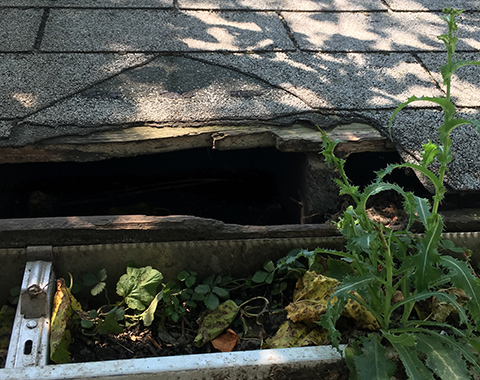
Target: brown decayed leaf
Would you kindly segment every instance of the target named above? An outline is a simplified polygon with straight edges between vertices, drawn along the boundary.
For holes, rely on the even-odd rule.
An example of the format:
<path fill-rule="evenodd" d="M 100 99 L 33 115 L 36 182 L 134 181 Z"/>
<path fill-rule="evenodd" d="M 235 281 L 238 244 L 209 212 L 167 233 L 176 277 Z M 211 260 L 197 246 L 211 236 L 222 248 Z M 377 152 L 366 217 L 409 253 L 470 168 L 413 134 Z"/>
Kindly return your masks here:
<path fill-rule="evenodd" d="M 212 345 L 218 350 L 222 352 L 231 352 L 238 342 L 239 341 L 239 337 L 232 329 L 228 329 L 225 333 L 219 336 L 215 339 L 211 341 Z"/>
<path fill-rule="evenodd" d="M 50 357 L 53 362 L 58 363 L 67 363 L 71 361 L 70 354 L 68 350 L 71 340 L 71 336 L 67 325 L 70 319 L 75 312 L 81 312 L 81 306 L 71 293 L 68 287 L 66 287 L 65 282 L 62 278 L 57 281 L 57 290 L 54 296 L 53 303 L 53 308 L 51 320 L 50 337 Z"/>
<path fill-rule="evenodd" d="M 311 271 L 307 271 L 302 278 L 299 279 L 293 296 L 293 302 L 285 308 L 288 314 L 288 318 L 294 322 L 314 323 L 320 320 L 327 308 L 329 302 L 336 302 L 336 298 L 330 298 L 340 283 L 335 279 Z M 358 327 L 373 330 L 378 330 L 379 326 L 374 316 L 362 305 L 355 300 L 349 299 L 343 312 L 343 315 L 354 319 L 355 323 Z M 353 291 L 352 294 L 361 299 L 359 294 Z"/>

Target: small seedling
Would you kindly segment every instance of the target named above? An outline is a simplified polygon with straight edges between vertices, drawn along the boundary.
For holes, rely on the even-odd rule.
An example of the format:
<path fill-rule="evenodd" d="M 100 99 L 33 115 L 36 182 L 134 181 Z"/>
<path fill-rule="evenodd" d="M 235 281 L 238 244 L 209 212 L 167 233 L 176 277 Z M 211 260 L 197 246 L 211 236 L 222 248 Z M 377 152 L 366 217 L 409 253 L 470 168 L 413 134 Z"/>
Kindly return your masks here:
<path fill-rule="evenodd" d="M 102 312 L 100 308 L 100 310 L 92 310 L 87 313 L 81 320 L 81 325 L 84 330 L 84 334 L 89 335 L 93 335 L 100 334 L 98 335 L 117 334 L 123 332 L 123 327 L 118 323 L 124 321 L 125 317 L 125 309 L 116 306 L 108 312 Z"/>
<path fill-rule="evenodd" d="M 164 285 L 163 293 L 164 311 L 166 317 L 170 318 L 173 322 L 177 322 L 191 310 L 196 308 L 197 304 L 191 299 L 194 293 L 192 287 L 196 280 L 196 276 L 189 276 L 190 281 L 189 282 L 190 287 L 182 289 L 174 282 L 170 282 Z M 179 275 L 182 279 L 184 277 Z"/>
<path fill-rule="evenodd" d="M 229 277 L 224 277 L 217 275 L 211 275 L 203 280 L 202 284 L 197 285 L 194 290 L 194 294 L 192 296 L 192 300 L 197 301 L 202 301 L 209 310 L 215 310 L 219 305 L 221 300 L 225 300 L 229 298 L 230 292 L 225 287 L 232 279 Z"/>
<path fill-rule="evenodd" d="M 263 267 L 264 271 L 257 271 L 252 278 L 252 282 L 256 283 L 260 283 L 271 284 L 273 281 L 275 277 L 276 267 L 273 261 L 269 260 L 264 263 Z"/>
<path fill-rule="evenodd" d="M 251 284 L 262 285 L 266 285 L 271 287 L 271 294 L 274 296 L 281 294 L 287 289 L 288 285 L 287 280 L 297 278 L 304 274 L 306 269 L 305 265 L 300 262 L 297 257 L 297 253 L 301 250 L 295 249 L 288 253 L 287 257 L 281 260 L 276 264 L 271 260 L 267 260 L 264 264 L 262 270 L 256 272 L 251 279 Z"/>
<path fill-rule="evenodd" d="M 106 269 L 100 269 L 97 273 L 93 274 L 94 273 L 88 273 L 82 276 L 80 281 L 82 285 L 90 289 L 92 296 L 96 296 L 105 290 L 106 284 L 107 274 Z"/>

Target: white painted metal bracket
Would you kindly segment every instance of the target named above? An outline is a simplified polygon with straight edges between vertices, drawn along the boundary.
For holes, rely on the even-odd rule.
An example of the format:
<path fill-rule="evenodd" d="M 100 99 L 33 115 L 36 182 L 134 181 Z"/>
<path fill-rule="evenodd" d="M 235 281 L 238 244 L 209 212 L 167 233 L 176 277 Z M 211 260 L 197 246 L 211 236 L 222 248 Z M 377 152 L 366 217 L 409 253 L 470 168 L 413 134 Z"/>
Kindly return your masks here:
<path fill-rule="evenodd" d="M 5 364 L 6 368 L 15 368 L 33 366 L 44 366 L 47 364 L 49 355 L 48 344 L 50 325 L 50 319 L 53 296 L 53 291 L 55 287 L 54 274 L 51 261 L 29 261 L 26 265 L 21 290 L 20 296 L 10 341 L 7 359 Z"/>

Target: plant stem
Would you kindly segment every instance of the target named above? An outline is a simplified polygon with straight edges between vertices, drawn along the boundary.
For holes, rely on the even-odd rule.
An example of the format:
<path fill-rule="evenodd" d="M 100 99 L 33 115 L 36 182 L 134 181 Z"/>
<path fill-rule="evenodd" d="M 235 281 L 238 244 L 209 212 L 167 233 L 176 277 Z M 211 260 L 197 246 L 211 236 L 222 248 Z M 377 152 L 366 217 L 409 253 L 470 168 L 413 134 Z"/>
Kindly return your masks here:
<path fill-rule="evenodd" d="M 402 325 L 406 325 L 407 322 L 414 308 L 415 304 L 414 302 L 411 302 L 404 305 L 404 308 L 401 320 Z"/>
<path fill-rule="evenodd" d="M 384 248 L 386 276 L 385 291 L 384 309 L 383 313 L 384 317 L 384 324 L 383 329 L 389 329 L 391 302 L 392 298 L 394 289 L 393 284 L 393 265 L 394 267 L 393 257 L 392 253 L 390 249 L 390 242 L 387 242 L 383 233 L 383 226 L 379 224 L 379 228 L 378 235 L 382 243 L 383 248 Z"/>

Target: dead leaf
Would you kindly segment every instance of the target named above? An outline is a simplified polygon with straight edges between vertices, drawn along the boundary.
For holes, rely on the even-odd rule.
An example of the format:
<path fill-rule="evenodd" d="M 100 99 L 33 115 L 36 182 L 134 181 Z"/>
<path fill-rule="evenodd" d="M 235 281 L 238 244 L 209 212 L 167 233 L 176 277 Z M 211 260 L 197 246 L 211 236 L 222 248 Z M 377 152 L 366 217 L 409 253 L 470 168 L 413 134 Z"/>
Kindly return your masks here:
<path fill-rule="evenodd" d="M 50 337 L 50 357 L 53 362 L 58 363 L 67 363 L 71 361 L 70 352 L 67 350 L 71 342 L 71 335 L 68 329 L 68 324 L 72 317 L 76 313 L 82 312 L 81 306 L 71 293 L 68 287 L 66 287 L 64 279 L 59 279 L 57 282 L 57 290 L 54 296 L 53 303 L 53 308 L 51 320 Z"/>
<path fill-rule="evenodd" d="M 318 322 L 326 311 L 329 300 L 332 295 L 336 290 L 340 283 L 338 280 L 322 275 L 312 271 L 307 271 L 302 278 L 299 279 L 293 296 L 293 302 L 286 307 L 288 318 L 294 322 L 300 322 L 311 323 Z M 376 319 L 363 305 L 354 300 L 349 299 L 342 314 L 347 317 L 353 318 L 357 327 L 373 330 L 377 330 L 380 328 Z M 360 295 L 353 291 L 352 294 L 361 299 Z M 337 302 L 334 298 L 331 302 Z"/>
<path fill-rule="evenodd" d="M 231 352 L 238 342 L 239 341 L 239 337 L 232 329 L 228 329 L 225 333 L 219 336 L 215 339 L 211 341 L 212 345 L 218 350 L 222 352 Z"/>
<path fill-rule="evenodd" d="M 324 313 L 326 312 L 327 302 L 330 297 L 335 291 L 340 282 L 335 279 L 331 278 L 316 273 L 312 271 L 307 271 L 302 278 L 298 280 L 295 291 L 293 295 L 293 302 L 285 308 L 288 314 L 288 318 L 295 322 L 303 321 L 314 322 L 319 321 Z"/>
<path fill-rule="evenodd" d="M 431 318 L 438 322 L 445 322 L 448 317 L 453 313 L 458 313 L 457 309 L 453 304 L 445 302 L 441 302 L 437 297 L 433 297 L 432 301 L 432 305 Z M 471 299 L 463 290 L 458 288 L 452 287 L 453 288 L 444 289 L 440 290 L 448 294 L 456 296 L 456 301 L 460 306 L 464 306 Z"/>
<path fill-rule="evenodd" d="M 276 334 L 271 338 L 266 340 L 267 348 L 285 348 L 307 346 L 328 344 L 327 335 L 328 331 L 319 327 L 312 328 L 300 322 L 294 323 L 291 321 L 285 321 L 280 327 Z"/>
<path fill-rule="evenodd" d="M 219 336 L 223 331 L 229 327 L 237 315 L 240 309 L 233 300 L 227 300 L 221 304 L 214 310 L 207 313 L 203 318 L 199 326 L 198 333 L 194 341 L 195 345 L 199 347 Z"/>
<path fill-rule="evenodd" d="M 312 329 L 304 338 L 299 341 L 297 345 L 298 347 L 313 346 L 323 345 L 330 344 L 330 341 L 327 339 L 328 331 L 329 330 L 318 328 L 319 327 Z"/>
<path fill-rule="evenodd" d="M 426 320 L 432 320 L 443 323 L 450 315 L 459 313 L 454 305 L 450 303 L 441 301 L 436 297 L 430 297 L 428 299 L 416 302 L 414 307 L 419 319 Z M 439 290 L 451 295 L 455 295 L 457 303 L 461 306 L 465 306 L 466 302 L 470 301 L 470 297 L 461 289 L 453 287 L 446 289 L 441 289 Z"/>
<path fill-rule="evenodd" d="M 349 299 L 342 314 L 347 317 L 354 319 L 355 325 L 360 328 L 375 331 L 380 329 L 378 322 L 374 316 L 362 305 L 353 299 Z M 357 298 L 362 299 L 360 295 L 356 292 L 352 292 Z"/>
<path fill-rule="evenodd" d="M 392 297 L 392 303 L 395 304 L 400 302 L 404 300 L 404 298 L 403 294 L 400 290 L 396 290 Z"/>

